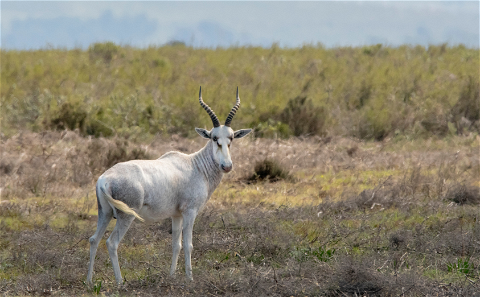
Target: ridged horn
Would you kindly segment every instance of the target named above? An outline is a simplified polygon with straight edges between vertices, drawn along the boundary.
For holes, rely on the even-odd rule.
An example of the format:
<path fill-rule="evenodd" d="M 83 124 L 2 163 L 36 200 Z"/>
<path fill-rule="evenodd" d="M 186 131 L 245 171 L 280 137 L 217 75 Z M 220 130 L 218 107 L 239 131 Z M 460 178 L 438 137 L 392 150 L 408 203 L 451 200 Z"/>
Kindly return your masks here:
<path fill-rule="evenodd" d="M 230 126 L 231 122 L 233 118 L 240 106 L 240 101 L 238 87 L 237 85 L 236 99 L 236 103 L 235 105 L 232 109 L 227 117 L 226 121 L 225 122 L 225 126 L 231 127 Z"/>
<path fill-rule="evenodd" d="M 219 127 L 220 125 L 220 123 L 217 117 L 211 108 L 206 104 L 204 102 L 202 98 L 202 94 L 201 87 L 200 85 L 199 98 L 200 105 L 207 111 L 207 112 L 211 118 L 214 127 Z"/>

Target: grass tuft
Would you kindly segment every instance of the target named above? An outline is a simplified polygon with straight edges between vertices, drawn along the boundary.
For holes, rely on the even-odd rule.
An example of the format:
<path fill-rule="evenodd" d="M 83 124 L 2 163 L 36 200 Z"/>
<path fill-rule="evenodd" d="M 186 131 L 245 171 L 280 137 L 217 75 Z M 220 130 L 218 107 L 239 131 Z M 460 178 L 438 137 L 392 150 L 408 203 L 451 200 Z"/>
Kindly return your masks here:
<path fill-rule="evenodd" d="M 388 294 L 385 289 L 385 284 L 383 280 L 376 275 L 376 272 L 368 271 L 365 264 L 352 261 L 346 261 L 340 264 L 338 269 L 334 277 L 334 281 L 338 287 L 333 295 L 338 296 L 344 295 L 351 296 L 355 296 L 355 294 L 362 296 L 385 296 Z"/>
<path fill-rule="evenodd" d="M 476 205 L 480 204 L 480 187 L 474 186 L 457 185 L 452 188 L 448 191 L 446 195 L 446 199 L 454 202 L 460 205 Z"/>
<path fill-rule="evenodd" d="M 289 171 L 278 161 L 275 159 L 267 158 L 263 160 L 256 163 L 254 169 L 254 173 L 247 179 L 250 181 L 267 181 L 274 182 L 282 180 L 291 180 L 292 177 Z"/>

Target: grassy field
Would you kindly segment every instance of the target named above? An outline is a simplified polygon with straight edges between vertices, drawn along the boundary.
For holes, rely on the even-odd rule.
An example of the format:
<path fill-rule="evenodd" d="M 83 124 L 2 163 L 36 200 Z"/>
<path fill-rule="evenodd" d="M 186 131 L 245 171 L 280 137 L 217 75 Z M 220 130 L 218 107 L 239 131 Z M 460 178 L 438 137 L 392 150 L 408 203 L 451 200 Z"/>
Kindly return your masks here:
<path fill-rule="evenodd" d="M 162 296 L 265 296 L 480 296 L 480 119 L 479 50 L 458 46 L 380 46 L 325 48 L 320 45 L 292 49 L 241 47 L 209 49 L 196 49 L 179 44 L 139 49 L 100 42 L 85 50 L 47 49 L 31 51 L 1 50 L 0 122 L 0 295 L 5 296 L 49 295 Z M 223 121 L 235 102 L 235 87 L 239 86 L 242 105 L 232 124 L 234 129 L 252 127 L 256 132 L 231 146 L 234 170 L 226 176 L 196 221 L 194 229 L 193 284 L 185 281 L 181 256 L 177 278 L 168 277 L 171 254 L 170 220 L 150 226 L 135 221 L 118 249 L 124 284 L 119 288 L 114 285 L 114 275 L 104 241 L 99 246 L 92 289 L 85 286 L 89 247 L 88 238 L 95 232 L 97 216 L 94 186 L 97 178 L 115 163 L 133 159 L 155 159 L 172 149 L 191 154 L 206 143 L 195 134 L 194 127 L 211 127 L 211 120 L 198 104 L 197 93 L 201 84 L 204 100 Z M 114 220 L 105 234 L 105 240 L 113 228 Z"/>
<path fill-rule="evenodd" d="M 79 129 L 82 135 L 109 136 L 115 135 L 147 141 L 158 134 L 169 135 L 195 136 L 193 126 L 210 127 L 211 123 L 206 113 L 196 105 L 199 86 L 203 87 L 204 99 L 223 120 L 235 102 L 235 87 L 239 86 L 242 102 L 241 115 L 235 119 L 234 126 L 255 128 L 257 136 L 287 138 L 293 135 L 339 136 L 381 140 L 399 135 L 408 135 L 414 138 L 463 134 L 472 131 L 480 132 L 479 61 L 479 49 L 446 45 L 389 47 L 380 45 L 360 47 L 325 48 L 320 45 L 289 49 L 276 46 L 269 48 L 244 47 L 209 49 L 198 49 L 177 45 L 141 49 L 118 46 L 112 43 L 98 43 L 85 50 L 46 49 L 31 51 L 0 50 L 1 60 L 1 89 L 0 94 L 2 133 L 9 137 L 26 128 L 33 131 Z"/>
<path fill-rule="evenodd" d="M 157 158 L 170 149 L 193 153 L 205 144 L 201 139 L 158 136 L 148 142 L 139 143 L 119 138 L 84 138 L 80 132 L 64 131 L 39 133 L 25 132 L 2 139 L 0 225 L 0 293 L 4 296 L 44 295 L 165 296 L 215 296 L 219 295 L 260 296 L 478 296 L 480 289 L 480 223 L 479 218 L 480 188 L 480 140 L 477 134 L 413 140 L 389 138 L 381 142 L 362 141 L 343 137 L 292 138 L 288 140 L 248 138 L 236 142 L 232 147 L 234 171 L 226 177 L 197 219 L 194 229 L 193 272 L 195 280 L 192 284 L 185 281 L 182 256 L 176 279 L 168 277 L 171 253 L 170 219 L 152 226 L 134 222 L 118 250 L 124 281 L 122 288 L 115 287 L 113 272 L 104 241 L 100 245 L 96 262 L 93 289 L 85 286 L 88 258 L 88 238 L 95 232 L 96 220 L 95 179 L 107 168 L 117 162 L 135 158 Z M 256 180 L 250 180 L 259 164 L 264 164 L 268 158 L 284 173 L 284 178 L 262 180 L 258 171 Z M 106 239 L 113 228 L 114 220 L 107 231 Z"/>

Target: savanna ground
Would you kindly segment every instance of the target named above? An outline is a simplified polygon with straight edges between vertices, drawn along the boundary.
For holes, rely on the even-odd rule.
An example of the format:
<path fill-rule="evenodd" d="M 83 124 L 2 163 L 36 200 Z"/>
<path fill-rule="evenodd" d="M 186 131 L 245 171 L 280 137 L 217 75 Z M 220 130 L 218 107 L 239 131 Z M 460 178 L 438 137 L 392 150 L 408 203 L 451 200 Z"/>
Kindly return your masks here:
<path fill-rule="evenodd" d="M 107 43 L 95 43 L 86 50 L 49 48 L 30 51 L 1 50 L 0 125 L 0 293 L 4 296 L 48 295 L 169 296 L 221 296 L 478 296 L 480 291 L 480 137 L 479 50 L 460 45 L 339 47 L 327 49 L 320 44 L 288 49 L 274 45 L 270 48 L 240 47 L 209 49 L 195 49 L 178 43 L 141 49 Z M 99 175 L 118 162 L 134 159 L 154 159 L 173 149 L 188 153 L 201 149 L 205 142 L 195 135 L 194 127 L 212 127 L 209 117 L 197 103 L 198 85 L 202 85 L 204 99 L 223 120 L 235 102 L 235 86 L 239 86 L 242 105 L 231 125 L 235 128 L 255 128 L 255 133 L 231 146 L 235 170 L 227 175 L 194 223 L 193 283 L 185 282 L 182 256 L 176 279 L 168 276 L 171 254 L 170 220 L 150 226 L 135 221 L 118 249 L 124 284 L 117 289 L 104 240 L 100 245 L 95 266 L 94 287 L 85 287 L 90 237 L 96 229 L 95 182 Z M 104 239 L 114 227 L 112 221 Z"/>
<path fill-rule="evenodd" d="M 3 156 L 0 165 L 2 180 L 2 201 L 0 205 L 0 291 L 3 296 L 38 295 L 181 296 L 185 295 L 292 296 L 476 296 L 480 293 L 479 140 L 477 134 L 425 140 L 387 139 L 381 142 L 371 142 L 339 137 L 293 138 L 289 140 L 247 138 L 232 145 L 234 171 L 225 178 L 196 221 L 194 229 L 193 271 L 195 280 L 191 283 L 185 281 L 182 256 L 176 278 L 170 278 L 168 272 L 171 259 L 170 219 L 150 226 L 135 221 L 120 245 L 119 258 L 124 280 L 122 288 L 115 287 L 113 272 L 104 241 L 100 245 L 97 256 L 93 289 L 85 286 L 89 247 L 88 238 L 95 232 L 96 220 L 95 179 L 106 169 L 117 162 L 135 158 L 156 158 L 170 150 L 193 152 L 204 146 L 204 140 L 175 137 L 160 137 L 140 146 L 121 138 L 83 138 L 77 131 L 39 133 L 23 132 L 2 141 Z M 259 164 L 277 166 L 277 170 L 262 167 L 273 176 L 265 177 Z M 113 228 L 113 220 L 104 238 Z"/>

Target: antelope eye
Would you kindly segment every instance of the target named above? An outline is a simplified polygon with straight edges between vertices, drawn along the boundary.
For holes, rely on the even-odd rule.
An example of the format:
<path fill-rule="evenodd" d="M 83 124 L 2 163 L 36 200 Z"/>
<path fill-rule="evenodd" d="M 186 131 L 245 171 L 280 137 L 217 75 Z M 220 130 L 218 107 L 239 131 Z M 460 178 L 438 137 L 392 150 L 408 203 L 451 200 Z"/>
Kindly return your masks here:
<path fill-rule="evenodd" d="M 219 139 L 217 137 L 213 137 L 212 141 L 213 140 L 215 142 Z"/>

